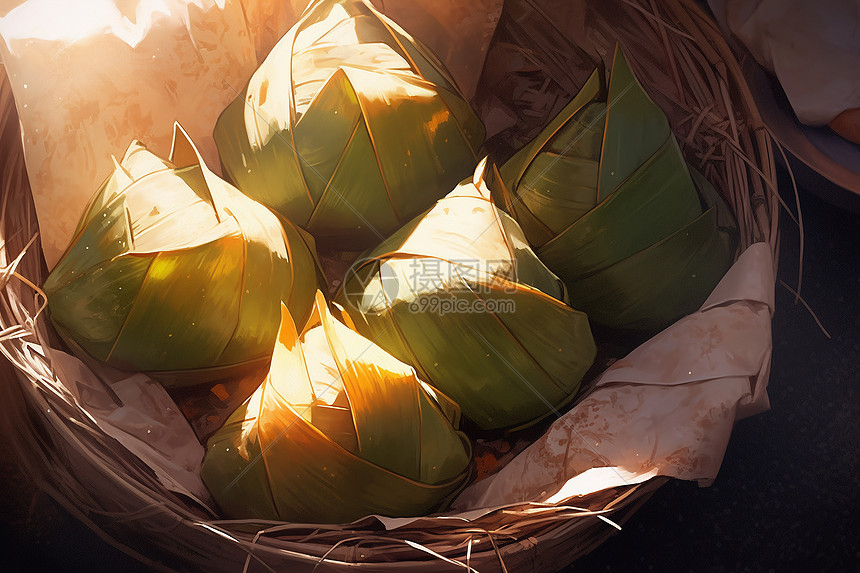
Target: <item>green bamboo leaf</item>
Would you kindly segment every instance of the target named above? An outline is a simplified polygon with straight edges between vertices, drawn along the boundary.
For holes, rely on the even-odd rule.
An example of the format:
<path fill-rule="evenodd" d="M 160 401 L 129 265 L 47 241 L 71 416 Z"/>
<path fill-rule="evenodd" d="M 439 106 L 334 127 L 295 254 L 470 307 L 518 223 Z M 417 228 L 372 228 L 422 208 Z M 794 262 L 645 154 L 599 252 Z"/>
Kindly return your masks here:
<path fill-rule="evenodd" d="M 332 74 L 296 124 L 294 133 L 296 150 L 302 159 L 299 163 L 302 175 L 314 204 L 318 203 L 348 148 L 351 139 L 359 123 L 363 123 L 358 97 L 351 85 L 345 71 L 340 68 Z M 332 149 L 345 151 L 340 154 L 332 153 Z"/>
<path fill-rule="evenodd" d="M 134 142 L 129 147 L 120 163 L 113 156 L 114 170 L 102 184 L 97 192 L 93 195 L 79 222 L 74 234 L 75 237 L 82 232 L 88 223 L 119 195 L 123 189 L 142 176 L 159 171 L 169 169 L 169 165 L 159 158 L 148 152 L 144 146 L 138 142 Z"/>
<path fill-rule="evenodd" d="M 378 240 L 374 231 L 383 228 L 395 228 L 399 223 L 378 167 L 377 159 L 367 126 L 362 118 L 356 126 L 348 147 L 344 151 L 340 167 L 334 175 L 306 224 L 307 230 L 317 236 L 330 237 L 339 237 L 344 240 L 351 238 L 363 245 Z"/>
<path fill-rule="evenodd" d="M 470 473 L 471 449 L 469 442 L 448 420 L 449 400 L 436 391 L 431 391 L 415 376 L 416 372 L 334 318 L 318 292 L 313 316 L 300 336 L 285 306 L 282 311 L 282 323 L 269 374 L 261 386 L 210 440 L 200 474 L 218 504 L 232 518 L 267 518 L 310 523 L 348 522 L 372 513 L 395 517 L 423 515 L 435 509 L 461 487 Z"/>
<path fill-rule="evenodd" d="M 330 244 L 354 249 L 375 244 L 426 208 L 475 168 L 477 150 L 483 142 L 484 128 L 435 56 L 363 0 L 318 0 L 308 8 L 299 22 L 281 39 L 251 79 L 246 90 L 219 118 L 214 134 L 224 169 L 232 181 L 245 193 L 267 205 Z"/>
<path fill-rule="evenodd" d="M 243 431 L 243 427 L 252 426 L 258 421 L 261 404 L 259 398 L 255 396 L 236 409 L 224 425 L 207 442 L 207 455 L 201 468 L 201 475 L 205 484 L 225 515 L 253 516 L 265 520 L 278 520 L 278 513 L 273 494 L 266 474 L 261 445 L 259 438 L 251 433 Z M 236 437 L 241 435 L 245 438 L 240 444 Z"/>
<path fill-rule="evenodd" d="M 413 365 L 432 385 L 455 399 L 465 415 L 486 430 L 519 427 L 534 423 L 571 400 L 594 357 L 595 349 L 586 316 L 563 304 L 567 296 L 564 285 L 538 260 L 515 221 L 496 208 L 483 180 L 485 165 L 482 161 L 471 180 L 467 180 L 410 225 L 408 232 L 399 232 L 374 250 L 347 277 L 339 297 L 360 331 L 401 360 Z"/>
<path fill-rule="evenodd" d="M 561 233 L 570 226 L 570 221 L 575 221 L 590 211 L 597 202 L 597 192 L 598 161 L 576 157 L 569 157 L 549 152 L 543 152 L 533 160 L 522 180 L 518 191 L 520 200 L 527 209 L 537 217 L 555 234 Z"/>
<path fill-rule="evenodd" d="M 162 252 L 155 255 L 134 304 L 127 315 L 123 329 L 110 354 L 103 361 L 131 370 L 141 369 L 138 365 L 157 365 L 156 371 L 173 371 L 186 369 L 188 364 L 207 366 L 217 365 L 237 326 L 235 298 L 242 296 L 242 269 L 244 244 L 241 237 L 225 237 L 215 242 L 191 249 Z M 153 312 L 152 301 L 159 301 L 159 312 Z M 189 285 L 202 285 L 194 293 Z M 189 299 L 200 300 L 199 304 L 189 304 Z"/>
<path fill-rule="evenodd" d="M 665 114 L 648 96 L 639 83 L 629 66 L 619 45 L 616 45 L 611 76 L 608 87 L 606 121 L 601 154 L 599 189 L 599 201 L 614 193 L 618 186 L 664 145 L 667 140 L 673 138 Z"/>
<path fill-rule="evenodd" d="M 737 230 L 729 208 L 707 181 L 688 166 L 661 110 L 652 102 L 634 76 L 620 48 L 616 48 L 608 86 L 603 89 L 596 71 L 569 105 L 541 133 L 500 169 L 501 180 L 492 186 L 495 200 L 518 221 L 543 262 L 567 284 L 573 306 L 587 313 L 594 324 L 625 330 L 654 330 L 700 305 L 702 291 L 713 287 L 731 263 L 723 254 L 732 250 Z M 678 248 L 655 248 L 691 225 L 713 206 L 719 221 L 717 227 L 698 223 L 698 234 L 712 232 L 715 236 L 700 244 L 689 242 L 687 255 Z M 676 273 L 674 268 L 688 268 L 690 252 L 716 257 L 701 263 L 709 268 L 697 273 Z M 679 280 L 674 289 L 651 283 L 654 274 Z M 637 260 L 650 261 L 659 271 L 632 263 Z M 665 256 L 648 258 L 641 254 L 655 249 Z M 646 293 L 646 285 L 653 285 L 654 293 Z"/>
<path fill-rule="evenodd" d="M 450 428 L 454 422 L 447 418 L 440 405 L 435 398 L 443 394 L 433 391 L 431 387 L 424 385 L 423 390 L 418 392 L 420 426 L 418 430 L 421 437 L 421 449 L 419 458 L 420 466 L 418 475 L 414 480 L 425 483 L 432 483 L 438 480 L 438 476 L 457 475 L 462 469 L 470 464 L 469 452 L 466 448 L 456 449 L 452 452 L 446 439 L 450 434 Z"/>
<path fill-rule="evenodd" d="M 735 244 L 732 234 L 717 230 L 717 208 L 710 208 L 691 223 L 665 239 L 630 257 L 593 275 L 581 279 L 572 284 L 570 290 L 571 303 L 578 308 L 588 308 L 595 322 L 617 330 L 634 331 L 657 331 L 670 325 L 677 319 L 698 309 L 733 261 Z M 628 277 L 637 277 L 635 282 Z"/>
<path fill-rule="evenodd" d="M 421 442 L 421 424 L 416 422 L 416 413 L 420 412 L 419 397 L 420 385 L 414 382 L 414 372 L 409 370 L 399 372 L 386 370 L 379 364 L 381 356 L 373 356 L 378 350 L 372 347 L 364 352 L 365 362 L 354 362 L 341 341 L 341 336 L 352 337 L 352 333 L 334 331 L 340 327 L 326 320 L 323 327 L 343 384 L 344 392 L 348 397 L 357 440 L 357 450 L 363 459 L 414 480 L 420 479 L 421 455 L 423 451 L 415 445 Z"/>
<path fill-rule="evenodd" d="M 277 332 L 281 301 L 285 301 L 300 320 L 309 316 L 318 282 L 318 266 L 311 246 L 301 232 L 211 173 L 184 132 L 177 124 L 170 162 L 158 158 L 136 141 L 92 201 L 73 242 L 44 284 L 53 321 L 66 341 L 99 362 L 124 369 L 152 372 L 168 385 L 185 385 L 206 381 L 248 368 L 269 359 Z"/>
<path fill-rule="evenodd" d="M 717 191 L 711 183 L 705 178 L 703 174 L 690 165 L 690 173 L 704 205 L 704 209 L 715 208 L 717 217 L 717 227 L 724 233 L 728 235 L 734 245 L 737 246 L 737 221 L 731 208 L 726 201 Z"/>
<path fill-rule="evenodd" d="M 545 150 L 559 155 L 580 157 L 584 159 L 600 160 L 606 121 L 606 103 L 594 100 L 599 94 L 595 93 L 592 97 L 590 91 L 585 92 L 593 99 L 574 114 L 561 130 L 553 136 L 546 146 Z M 582 89 L 589 90 L 589 86 L 587 85 Z"/>
<path fill-rule="evenodd" d="M 548 266 L 571 283 L 612 265 L 670 235 L 699 216 L 702 211 L 701 203 L 692 182 L 686 165 L 673 137 L 610 196 L 539 249 L 539 255 Z"/>
<path fill-rule="evenodd" d="M 518 189 L 522 178 L 532 161 L 546 148 L 557 153 L 594 159 L 591 153 L 580 155 L 575 151 L 571 153 L 566 149 L 571 141 L 575 141 L 582 136 L 586 140 L 590 140 L 588 133 L 583 134 L 582 127 L 591 126 L 594 120 L 579 122 L 575 121 L 576 116 L 591 104 L 596 103 L 601 88 L 599 73 L 595 71 L 572 100 L 541 132 L 536 138 L 527 144 L 499 169 L 502 178 L 509 189 Z M 566 141 L 561 150 L 556 149 L 551 142 L 555 137 L 560 137 L 560 143 Z M 598 118 L 599 132 L 602 132 L 605 119 L 601 122 Z"/>
<path fill-rule="evenodd" d="M 215 127 L 214 136 L 226 178 L 245 192 L 250 181 L 254 182 L 253 198 L 281 214 L 287 213 L 291 214 L 290 220 L 305 221 L 313 213 L 315 202 L 305 184 L 301 164 L 297 159 L 294 143 L 288 133 L 271 138 L 265 146 L 252 147 L 250 130 L 259 124 L 268 125 L 256 112 L 260 108 L 250 108 L 243 99 L 237 98 L 220 115 Z M 235 136 L 248 122 L 249 135 Z M 233 158 L 230 164 L 225 162 L 227 157 Z M 279 167 L 274 170 L 270 166 Z"/>
<path fill-rule="evenodd" d="M 74 345 L 93 357 L 107 357 L 112 350 L 152 262 L 148 257 L 123 257 L 116 260 L 111 264 L 94 267 L 63 284 L 54 287 L 46 281 L 45 290 L 49 297 L 49 304 L 52 321 L 65 340 L 74 340 Z M 99 296 L 93 296 L 97 291 Z"/>
<path fill-rule="evenodd" d="M 598 184 L 600 152 L 605 122 L 605 103 L 592 101 L 598 93 L 595 83 L 597 77 L 595 72 L 590 83 L 586 85 L 580 93 L 589 99 L 590 103 L 580 106 L 583 96 L 579 95 L 567 106 L 567 110 L 576 110 L 542 147 L 527 166 L 519 183 L 518 194 L 519 203 L 545 225 L 552 235 L 557 235 L 595 206 L 598 201 Z M 551 125 L 544 133 L 550 133 Z M 535 241 L 537 247 L 543 242 Z"/>

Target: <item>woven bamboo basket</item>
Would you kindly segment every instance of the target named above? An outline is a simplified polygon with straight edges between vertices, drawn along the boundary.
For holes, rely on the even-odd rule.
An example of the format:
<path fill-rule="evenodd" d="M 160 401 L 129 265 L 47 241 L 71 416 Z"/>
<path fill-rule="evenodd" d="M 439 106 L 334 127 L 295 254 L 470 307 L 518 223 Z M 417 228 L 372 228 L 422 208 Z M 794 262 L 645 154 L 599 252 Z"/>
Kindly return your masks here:
<path fill-rule="evenodd" d="M 61 346 L 42 310 L 45 303 L 37 288 L 48 275 L 38 240 L 38 225 L 25 169 L 17 113 L 4 71 L 0 85 L 0 290 L 0 347 L 5 358 L 0 363 L 0 402 L 12 445 L 26 473 L 48 494 L 106 541 L 156 570 L 257 571 L 386 571 L 403 570 L 426 571 L 548 571 L 561 569 L 617 532 L 595 513 L 623 524 L 667 478 L 658 477 L 637 485 L 608 489 L 575 501 L 576 507 L 542 504 L 539 512 L 529 503 L 488 513 L 469 522 L 429 516 L 389 531 L 371 517 L 349 525 L 324 525 L 222 521 L 164 487 L 142 461 L 98 428 L 55 375 L 41 348 Z M 778 249 L 776 176 L 770 140 L 735 58 L 712 19 L 692 0 L 618 0 L 592 3 L 589 24 L 609 46 L 619 40 L 647 91 L 666 112 L 687 158 L 711 180 L 733 207 L 741 227 L 741 249 L 761 240 L 769 244 L 775 261 Z M 546 42 L 563 63 L 565 46 L 562 40 L 532 38 Z"/>

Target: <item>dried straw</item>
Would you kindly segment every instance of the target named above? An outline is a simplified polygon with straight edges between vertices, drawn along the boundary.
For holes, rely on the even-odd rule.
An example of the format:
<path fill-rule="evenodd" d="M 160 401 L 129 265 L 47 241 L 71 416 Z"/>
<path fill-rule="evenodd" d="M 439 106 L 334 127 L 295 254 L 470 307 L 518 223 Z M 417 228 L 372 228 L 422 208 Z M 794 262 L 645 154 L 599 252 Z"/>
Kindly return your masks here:
<path fill-rule="evenodd" d="M 36 287 L 44 281 L 46 270 L 37 238 L 38 227 L 25 169 L 17 116 L 5 72 L 0 85 L 0 335 L 1 362 L 0 400 L 11 443 L 26 471 L 42 489 L 105 540 L 156 570 L 195 569 L 210 571 L 394 571 L 556 571 L 602 543 L 666 480 L 658 477 L 642 484 L 611 489 L 556 505 L 530 503 L 491 512 L 470 521 L 429 516 L 389 532 L 371 517 L 349 525 L 329 526 L 213 520 L 206 510 L 166 489 L 146 465 L 98 428 L 56 377 L 42 348 L 60 346 L 41 310 L 45 300 Z M 733 54 L 714 23 L 693 0 L 615 0 L 588 4 L 590 35 L 610 47 L 619 40 L 644 86 L 667 113 L 687 156 L 724 194 L 737 215 L 742 231 L 742 248 L 760 240 L 769 243 L 776 262 L 778 198 L 772 144 Z M 523 39 L 539 38 L 556 85 L 570 93 L 583 80 L 565 76 L 565 58 L 586 58 L 591 56 L 546 26 L 552 15 L 517 21 Z"/>

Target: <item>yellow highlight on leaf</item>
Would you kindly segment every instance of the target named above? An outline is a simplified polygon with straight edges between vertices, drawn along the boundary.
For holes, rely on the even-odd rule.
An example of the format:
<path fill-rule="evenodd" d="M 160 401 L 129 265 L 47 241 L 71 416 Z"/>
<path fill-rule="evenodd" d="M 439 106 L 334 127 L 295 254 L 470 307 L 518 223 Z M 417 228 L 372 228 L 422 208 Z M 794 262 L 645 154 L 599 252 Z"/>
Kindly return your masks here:
<path fill-rule="evenodd" d="M 133 142 L 91 201 L 79 223 L 73 241 L 44 284 L 53 321 L 64 340 L 98 362 L 124 369 L 151 372 L 167 385 L 180 386 L 215 380 L 263 365 L 270 357 L 277 333 L 281 301 L 288 301 L 292 312 L 303 319 L 310 314 L 318 282 L 318 267 L 311 238 L 211 173 L 185 131 L 176 124 L 170 160 L 159 159 L 138 141 Z"/>
<path fill-rule="evenodd" d="M 369 514 L 392 516 L 422 515 L 439 508 L 463 486 L 471 468 L 471 447 L 466 437 L 454 427 L 460 414 L 457 406 L 442 394 L 421 382 L 412 368 L 398 360 L 336 319 L 318 290 L 312 316 L 299 334 L 286 307 L 282 307 L 281 327 L 269 374 L 264 383 L 209 441 L 201 475 L 221 509 L 231 518 L 268 518 L 307 523 L 347 522 Z"/>

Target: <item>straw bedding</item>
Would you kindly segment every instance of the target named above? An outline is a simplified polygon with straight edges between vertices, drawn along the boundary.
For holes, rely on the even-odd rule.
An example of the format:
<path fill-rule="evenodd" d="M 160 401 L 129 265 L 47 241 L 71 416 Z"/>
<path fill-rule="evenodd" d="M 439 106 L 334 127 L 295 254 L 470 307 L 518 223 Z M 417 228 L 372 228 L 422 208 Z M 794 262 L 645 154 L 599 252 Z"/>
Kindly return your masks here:
<path fill-rule="evenodd" d="M 11 442 L 27 474 L 60 504 L 112 544 L 157 570 L 258 571 L 290 570 L 457 571 L 470 567 L 482 571 L 548 571 L 562 568 L 609 537 L 664 481 L 658 477 L 638 485 L 610 489 L 576 500 L 576 506 L 533 503 L 491 512 L 470 521 L 425 517 L 389 532 L 373 517 L 345 526 L 222 521 L 194 502 L 166 489 L 144 463 L 99 429 L 55 375 L 41 348 L 61 346 L 42 311 L 45 301 L 38 288 L 47 275 L 38 240 L 38 227 L 25 169 L 17 117 L 8 82 L 3 71 L 0 93 L 0 344 L 3 353 L 0 401 Z M 771 143 L 733 55 L 713 21 L 692 0 L 619 0 L 594 3 L 588 20 L 592 33 L 607 49 L 618 40 L 629 56 L 635 72 L 667 115 L 686 156 L 723 192 L 739 219 L 742 249 L 759 240 L 769 244 L 775 260 L 778 245 L 776 179 Z M 511 15 L 503 17 L 497 35 L 517 34 L 534 42 L 523 47 L 525 57 L 543 56 L 544 61 L 564 62 L 565 53 L 590 54 L 553 35 L 552 20 L 533 10 Z M 547 117 L 555 104 L 582 83 L 557 64 L 532 95 L 547 98 Z M 526 136 L 529 126 L 521 123 L 515 136 Z M 534 126 L 545 118 L 533 117 Z"/>

